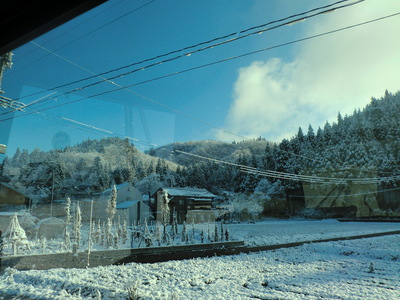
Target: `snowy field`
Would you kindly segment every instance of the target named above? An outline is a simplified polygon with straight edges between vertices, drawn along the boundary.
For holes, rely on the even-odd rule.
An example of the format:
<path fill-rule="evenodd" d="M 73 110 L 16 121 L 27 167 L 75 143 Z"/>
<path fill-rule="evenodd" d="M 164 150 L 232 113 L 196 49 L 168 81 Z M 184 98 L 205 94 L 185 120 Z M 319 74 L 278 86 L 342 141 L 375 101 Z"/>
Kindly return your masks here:
<path fill-rule="evenodd" d="M 272 220 L 250 224 L 232 224 L 228 225 L 229 230 L 232 238 L 245 241 L 247 245 L 252 246 L 278 244 L 314 240 L 349 236 L 391 231 L 400 230 L 400 223 L 350 222 L 340 222 L 334 219 L 324 220 L 308 220 L 300 219 L 298 220 Z"/>
<path fill-rule="evenodd" d="M 0 299 L 128 299 L 128 289 L 134 299 L 372 299 L 400 299 L 400 235 L 387 236 L 357 240 L 309 244 L 293 248 L 233 256 L 205 258 L 150 264 L 129 264 L 122 266 L 99 267 L 90 269 L 56 269 L 44 271 L 18 271 L 11 269 L 0 277 Z M 400 223 L 341 223 L 333 220 L 317 221 L 276 221 L 272 220 L 253 224 L 231 224 L 229 228 L 232 236 L 253 245 L 279 243 L 398 230 Z"/>

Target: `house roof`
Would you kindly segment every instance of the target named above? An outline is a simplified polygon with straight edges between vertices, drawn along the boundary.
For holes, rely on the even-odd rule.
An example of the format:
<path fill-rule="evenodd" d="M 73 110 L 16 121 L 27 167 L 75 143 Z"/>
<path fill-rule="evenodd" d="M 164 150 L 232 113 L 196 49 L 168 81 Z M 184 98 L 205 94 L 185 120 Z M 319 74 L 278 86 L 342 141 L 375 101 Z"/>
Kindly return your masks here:
<path fill-rule="evenodd" d="M 163 188 L 161 189 L 167 192 L 169 196 L 179 196 L 195 198 L 214 198 L 217 196 L 210 192 L 205 189 L 193 188 Z"/>
<path fill-rule="evenodd" d="M 117 192 L 120 188 L 121 189 L 129 185 L 129 184 L 130 183 L 126 182 L 118 185 L 116 185 Z M 102 193 L 105 194 L 110 194 L 112 190 L 112 188 L 110 188 L 108 189 L 103 191 Z"/>
<path fill-rule="evenodd" d="M 137 203 L 141 201 L 138 200 L 135 200 L 131 201 L 127 201 L 121 202 L 116 205 L 116 209 L 124 209 L 128 208 Z"/>

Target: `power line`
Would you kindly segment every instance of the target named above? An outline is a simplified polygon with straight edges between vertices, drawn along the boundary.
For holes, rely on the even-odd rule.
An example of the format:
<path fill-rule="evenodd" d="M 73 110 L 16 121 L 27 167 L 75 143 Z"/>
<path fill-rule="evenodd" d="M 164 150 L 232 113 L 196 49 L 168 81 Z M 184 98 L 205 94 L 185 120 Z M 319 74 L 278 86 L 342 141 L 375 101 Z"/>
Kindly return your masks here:
<path fill-rule="evenodd" d="M 198 66 L 175 72 L 164 75 L 143 81 L 116 88 L 108 91 L 102 92 L 76 100 L 46 108 L 44 110 L 50 109 L 91 98 L 97 97 L 124 89 L 158 80 L 192 71 L 215 65 L 237 59 L 248 56 L 267 51 L 281 47 L 286 46 L 305 41 L 317 38 L 338 32 L 361 26 L 382 20 L 399 15 L 400 15 L 400 12 L 393 14 L 389 15 L 375 19 L 341 28 L 323 33 L 303 38 L 288 42 L 246 53 L 205 64 Z M 74 92 L 76 90 L 72 90 L 61 95 L 66 95 Z M 54 95 L 53 97 L 45 99 L 43 100 L 50 100 L 55 98 Z M 88 86 L 80 88 L 81 89 L 86 89 Z M 157 101 L 151 101 L 154 103 L 159 104 Z M 0 121 L 10 120 L 8 119 L 4 119 Z M 102 74 L 98 74 L 96 77 L 100 76 Z M 168 106 L 162 106 L 166 108 Z"/>
<path fill-rule="evenodd" d="M 176 50 L 150 58 L 100 73 L 98 76 L 91 76 L 68 83 L 52 88 L 52 90 L 61 88 L 101 76 L 145 63 L 149 62 L 178 53 L 181 53 L 179 55 L 138 68 L 109 78 L 107 79 L 111 80 L 154 67 L 158 65 L 173 61 L 183 57 L 189 56 L 196 53 L 210 49 L 257 34 L 276 29 L 286 25 L 290 25 L 296 22 L 317 16 L 328 12 L 357 4 L 365 0 L 358 0 L 354 2 L 337 7 L 332 8 L 333 6 L 351 0 L 342 0 L 335 3 L 317 8 L 304 12 L 256 26 L 237 32 L 229 34 L 203 42 Z M 303 15 L 303 18 L 293 20 L 271 27 L 267 27 L 267 26 L 289 20 Z M 215 43 L 199 49 L 188 52 L 187 51 L 210 43 Z M 329 8 L 329 9 L 308 16 L 304 16 L 312 12 Z M 20 99 L 36 95 L 43 92 L 39 92 L 28 95 L 17 99 Z M 91 84 L 83 88 L 87 88 L 102 83 L 102 81 Z M 246 32 L 253 30 L 254 32 L 247 33 Z M 215 42 L 220 40 L 224 41 L 216 43 Z M 265 26 L 266 28 L 260 29 Z"/>
<path fill-rule="evenodd" d="M 116 136 L 122 138 L 127 139 L 131 141 L 136 144 L 139 144 L 148 146 L 157 147 L 158 145 L 144 141 L 140 139 L 125 135 L 108 130 L 92 125 L 82 122 L 78 121 L 68 118 L 60 116 L 58 116 L 50 114 L 45 114 L 41 112 L 40 112 L 33 114 L 36 116 L 48 119 L 49 120 L 54 120 L 61 121 L 65 123 L 69 126 L 77 128 L 84 131 L 101 133 L 104 135 L 112 136 Z"/>
<path fill-rule="evenodd" d="M 261 49 L 234 56 L 216 61 L 198 66 L 175 72 L 164 75 L 143 81 L 131 84 L 111 90 L 84 97 L 78 100 L 72 101 L 47 108 L 45 110 L 61 106 L 83 100 L 104 95 L 124 89 L 158 80 L 177 75 L 196 70 L 215 65 L 237 59 L 256 54 L 274 49 L 317 38 L 338 32 L 369 24 L 375 22 L 399 15 L 400 15 L 400 12 L 382 17 L 375 19 L 341 28 L 323 33 L 299 39 L 292 41 Z M 95 84 L 89 85 L 65 92 L 57 97 L 67 95 L 77 91 L 86 89 L 90 87 Z M 35 101 L 35 104 L 54 99 L 57 96 L 52 96 L 52 97 L 44 99 L 40 101 Z M 109 78 L 104 80 L 105 81 L 114 79 L 113 78 Z M 10 120 L 8 119 L 4 119 L 0 121 Z"/>
<path fill-rule="evenodd" d="M 265 48 L 228 58 L 217 61 L 203 65 L 191 68 L 181 71 L 172 73 L 159 77 L 137 83 L 131 84 L 126 86 L 122 86 L 115 89 L 84 97 L 83 98 L 56 105 L 39 110 L 25 113 L 25 114 L 5 119 L 0 120 L 1 122 L 15 118 L 24 116 L 58 107 L 77 102 L 91 98 L 97 97 L 134 86 L 164 78 L 175 75 L 195 70 L 214 65 L 254 54 L 284 46 L 320 37 L 345 30 L 364 25 L 385 19 L 399 15 L 400 15 L 400 12 L 393 14 L 389 15 L 379 18 L 349 26 L 319 34 L 300 39 L 270 47 Z M 244 139 L 248 138 L 241 136 L 237 134 L 218 127 L 209 123 L 193 117 L 189 115 L 169 107 L 149 98 L 136 93 L 134 93 L 138 96 L 146 100 L 159 105 L 176 113 L 186 116 L 210 126 L 221 130 L 225 132 Z M 318 160 L 287 152 L 289 154 L 304 158 L 309 160 L 318 161 Z M 286 152 L 282 150 L 278 149 L 278 151 Z"/>
<path fill-rule="evenodd" d="M 338 185 L 343 184 L 376 184 L 383 181 L 400 180 L 400 175 L 388 177 L 372 178 L 354 178 L 348 179 L 344 178 L 330 177 L 313 176 L 298 174 L 268 170 L 264 171 L 259 170 L 256 168 L 243 165 L 226 161 L 203 156 L 179 150 L 174 150 L 175 152 L 183 154 L 197 158 L 207 160 L 218 164 L 222 164 L 231 166 L 239 168 L 241 172 L 248 173 L 264 177 L 281 179 L 295 181 L 300 181 L 313 183 L 330 184 L 334 184 Z"/>
<path fill-rule="evenodd" d="M 260 49 L 255 51 L 245 53 L 240 55 L 234 56 L 216 61 L 198 66 L 183 70 L 171 73 L 161 76 L 143 81 L 119 87 L 115 89 L 84 97 L 80 99 L 61 104 L 46 108 L 45 110 L 61 106 L 83 100 L 96 97 L 107 94 L 127 88 L 158 80 L 192 71 L 229 61 L 251 55 L 267 51 L 281 47 L 309 40 L 342 31 L 361 26 L 392 17 L 400 15 L 400 12 L 382 17 L 375 19 L 341 28 L 323 33 L 299 39 L 292 41 L 269 47 Z M 73 91 L 66 92 L 62 95 L 70 94 L 76 90 L 71 90 Z M 96 74 L 95 77 L 98 77 L 102 74 Z M 8 119 L 0 120 L 0 122 L 3 121 L 10 120 Z M 55 99 L 54 95 L 53 97 L 47 99 Z M 87 87 L 83 87 L 79 89 L 84 89 Z M 105 81 L 110 79 L 104 79 Z"/>

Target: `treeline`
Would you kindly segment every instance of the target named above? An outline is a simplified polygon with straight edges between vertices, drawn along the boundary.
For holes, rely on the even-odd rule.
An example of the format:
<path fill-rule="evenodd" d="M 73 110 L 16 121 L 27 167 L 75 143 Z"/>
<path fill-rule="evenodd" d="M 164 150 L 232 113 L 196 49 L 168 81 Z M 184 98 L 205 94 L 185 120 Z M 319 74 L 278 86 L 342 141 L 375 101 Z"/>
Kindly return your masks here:
<path fill-rule="evenodd" d="M 177 168 L 176 164 L 144 154 L 136 149 L 129 141 L 116 138 L 106 138 L 99 140 L 87 140 L 73 147 L 69 147 L 63 150 L 52 150 L 47 152 L 36 149 L 31 152 L 24 150 L 17 149 L 16 153 L 10 158 L 6 157 L 0 167 L 0 173 L 2 180 L 7 182 L 31 198 L 35 202 L 47 202 L 51 199 L 63 199 L 68 196 L 77 197 L 88 197 L 92 194 L 108 189 L 113 184 L 119 184 L 125 182 L 137 182 L 155 173 L 160 174 L 166 180 L 170 173 L 174 173 Z"/>
<path fill-rule="evenodd" d="M 0 168 L 2 178 L 38 201 L 48 201 L 51 197 L 62 198 L 71 193 L 86 195 L 108 189 L 113 183 L 118 184 L 126 181 L 134 183 L 143 193 L 151 193 L 160 186 L 188 186 L 205 188 L 216 194 L 227 192 L 251 195 L 263 194 L 263 201 L 285 200 L 294 195 L 300 197 L 304 194 L 302 182 L 293 180 L 257 175 L 245 172 L 233 164 L 255 168 L 260 171 L 269 171 L 318 177 L 355 178 L 376 177 L 381 178 L 378 189 L 396 188 L 400 183 L 396 176 L 400 175 L 400 143 L 399 134 L 400 92 L 393 94 L 386 92 L 381 99 L 374 99 L 363 109 L 355 110 L 352 115 L 343 116 L 339 113 L 336 121 L 315 129 L 311 125 L 304 131 L 301 127 L 294 136 L 277 143 L 271 143 L 262 138 L 240 142 L 228 143 L 213 141 L 203 141 L 171 144 L 150 150 L 145 154 L 137 150 L 129 141 L 116 138 L 107 138 L 99 140 L 88 140 L 62 151 L 56 150 L 45 152 L 36 149 L 30 153 L 26 150 L 17 150 L 13 157 L 6 158 Z M 192 156 L 188 154 L 211 158 L 215 160 L 234 163 L 230 165 Z"/>
<path fill-rule="evenodd" d="M 297 174 L 317 177 L 352 178 L 365 178 L 376 177 L 381 179 L 377 189 L 383 190 L 397 187 L 400 183 L 397 177 L 400 173 L 400 122 L 399 118 L 400 110 L 400 92 L 393 94 L 386 91 L 384 96 L 380 99 L 372 98 L 371 102 L 363 109 L 355 110 L 352 115 L 344 116 L 338 113 L 337 122 L 327 123 L 316 130 L 310 125 L 305 132 L 300 127 L 296 135 L 289 139 L 284 139 L 279 143 L 266 143 L 263 152 L 254 151 L 250 148 L 240 147 L 240 152 L 232 155 L 235 151 L 228 151 L 232 146 L 220 142 L 222 151 L 220 153 L 211 147 L 212 143 L 207 142 L 202 146 L 193 147 L 193 143 L 182 144 L 178 143 L 173 145 L 173 150 L 179 150 L 207 157 L 216 158 L 242 165 L 256 168 L 261 171 L 274 171 L 289 174 Z M 186 155 L 185 161 L 180 152 L 169 151 L 169 159 L 185 164 L 184 168 L 180 167 L 177 171 L 177 183 L 181 185 L 192 185 L 207 188 L 216 192 L 223 190 L 251 194 L 256 191 L 266 193 L 278 198 L 287 198 L 292 195 L 304 195 L 302 182 L 298 181 L 261 176 L 243 172 L 238 168 L 191 157 Z M 156 149 L 154 153 L 162 153 L 167 148 Z M 248 143 L 257 143 L 256 139 Z M 315 184 L 317 190 L 321 184 Z"/>

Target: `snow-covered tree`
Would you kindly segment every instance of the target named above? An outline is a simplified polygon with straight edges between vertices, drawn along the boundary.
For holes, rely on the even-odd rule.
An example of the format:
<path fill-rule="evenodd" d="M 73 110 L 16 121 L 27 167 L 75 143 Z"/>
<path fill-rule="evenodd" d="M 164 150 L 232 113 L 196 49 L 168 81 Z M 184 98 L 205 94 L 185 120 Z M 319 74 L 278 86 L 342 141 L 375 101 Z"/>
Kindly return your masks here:
<path fill-rule="evenodd" d="M 68 250 L 70 247 L 70 236 L 69 227 L 71 220 L 71 210 L 70 212 L 71 206 L 71 199 L 68 197 L 67 196 L 65 210 L 66 214 L 65 223 L 65 227 L 64 238 L 65 246 Z"/>
<path fill-rule="evenodd" d="M 111 190 L 111 194 L 108 203 L 107 210 L 108 218 L 112 221 L 116 212 L 117 196 L 117 190 L 115 185 L 114 184 Z"/>
<path fill-rule="evenodd" d="M 75 216 L 74 229 L 75 239 L 75 243 L 79 248 L 81 237 L 82 217 L 81 210 L 79 204 L 80 203 L 77 203 L 76 208 Z"/>
<path fill-rule="evenodd" d="M 11 243 L 12 244 L 13 254 L 16 255 L 20 246 L 24 246 L 27 248 L 26 249 L 30 250 L 30 246 L 24 229 L 20 226 L 17 215 L 16 213 L 12 218 L 11 222 L 10 222 L 9 226 L 4 235 Z"/>
<path fill-rule="evenodd" d="M 168 225 L 170 222 L 170 212 L 169 203 L 170 199 L 168 197 L 168 193 L 165 191 L 163 191 L 162 198 L 162 204 L 161 202 L 162 208 L 161 206 L 162 212 L 162 221 L 164 226 Z"/>

